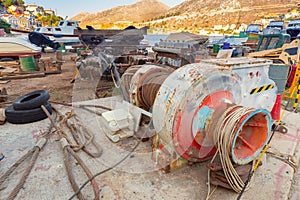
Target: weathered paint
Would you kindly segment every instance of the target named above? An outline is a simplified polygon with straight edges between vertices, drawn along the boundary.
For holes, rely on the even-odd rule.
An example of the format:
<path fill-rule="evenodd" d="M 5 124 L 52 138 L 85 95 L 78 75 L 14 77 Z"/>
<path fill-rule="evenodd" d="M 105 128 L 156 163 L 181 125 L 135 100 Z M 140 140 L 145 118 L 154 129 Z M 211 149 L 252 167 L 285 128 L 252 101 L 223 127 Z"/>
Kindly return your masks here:
<path fill-rule="evenodd" d="M 207 106 L 204 106 L 198 111 L 193 121 L 192 127 L 192 131 L 195 138 L 197 132 L 200 130 L 204 130 L 207 124 L 207 120 L 209 117 L 210 119 L 213 112 L 214 111 Z"/>
<path fill-rule="evenodd" d="M 271 113 L 264 109 L 258 109 L 245 116 L 241 117 L 240 124 L 233 139 L 231 151 L 232 160 L 236 163 L 242 165 L 246 164 L 252 161 L 257 157 L 258 157 L 261 152 L 268 141 L 270 135 L 272 124 L 272 118 L 270 114 Z M 244 132 L 246 132 L 243 128 L 247 128 L 247 123 L 252 119 L 254 124 L 251 128 L 249 133 L 248 131 L 246 134 L 251 136 L 251 138 L 244 138 L 244 143 L 240 149 L 236 148 L 238 138 L 243 137 Z M 249 147 L 246 146 L 250 144 L 245 143 L 248 142 L 254 147 L 248 151 L 246 151 Z M 258 119 L 253 119 L 256 117 Z"/>

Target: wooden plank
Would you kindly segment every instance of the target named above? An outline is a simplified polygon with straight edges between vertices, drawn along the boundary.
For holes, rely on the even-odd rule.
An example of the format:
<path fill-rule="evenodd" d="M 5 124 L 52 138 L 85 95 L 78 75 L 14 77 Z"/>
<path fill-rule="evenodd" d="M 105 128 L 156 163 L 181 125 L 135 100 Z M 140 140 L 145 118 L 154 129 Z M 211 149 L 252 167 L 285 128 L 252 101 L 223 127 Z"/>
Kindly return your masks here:
<path fill-rule="evenodd" d="M 0 66 L 14 65 L 19 65 L 20 64 L 18 60 L 14 61 L 6 61 L 0 62 Z"/>
<path fill-rule="evenodd" d="M 10 82 L 10 80 L 3 80 L 5 81 L 0 81 L 0 84 L 6 84 Z"/>
<path fill-rule="evenodd" d="M 249 55 L 247 56 L 252 57 L 263 57 L 267 55 L 277 54 L 279 55 L 282 51 L 284 49 L 280 48 L 278 48 L 276 49 L 265 50 L 249 53 Z"/>
<path fill-rule="evenodd" d="M 5 75 L 10 74 L 18 70 L 15 68 L 3 68 L 5 69 L 0 69 L 0 75 Z"/>
<path fill-rule="evenodd" d="M 8 67 L 15 68 L 19 68 L 20 64 L 17 62 L 0 62 L 0 67 Z"/>
<path fill-rule="evenodd" d="M 226 59 L 231 57 L 232 55 L 233 49 L 228 49 L 224 50 L 219 50 L 218 54 L 217 54 L 216 58 L 221 58 Z"/>
<path fill-rule="evenodd" d="M 38 73 L 28 74 L 20 75 L 6 76 L 0 77 L 0 80 L 8 80 L 19 79 L 34 78 L 45 77 L 45 73 L 43 71 L 42 73 L 40 72 Z"/>

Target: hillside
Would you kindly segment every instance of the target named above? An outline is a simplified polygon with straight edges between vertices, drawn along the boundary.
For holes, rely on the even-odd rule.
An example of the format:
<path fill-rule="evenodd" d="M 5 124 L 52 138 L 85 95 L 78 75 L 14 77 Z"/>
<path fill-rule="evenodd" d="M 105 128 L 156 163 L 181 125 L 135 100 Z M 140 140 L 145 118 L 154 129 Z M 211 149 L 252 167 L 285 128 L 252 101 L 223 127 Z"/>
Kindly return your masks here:
<path fill-rule="evenodd" d="M 267 0 L 263 1 L 259 0 L 187 0 L 179 5 L 172 8 L 163 16 L 158 20 L 150 22 L 150 26 L 155 27 L 158 29 L 188 31 L 198 33 L 200 29 L 210 29 L 217 25 L 226 29 L 235 29 L 242 25 L 246 25 L 252 23 L 268 23 L 268 19 L 272 19 L 277 18 L 281 15 L 287 14 L 292 8 L 296 8 L 299 1 L 295 0 Z"/>
<path fill-rule="evenodd" d="M 271 8 L 273 8 L 275 4 L 277 8 L 281 8 L 283 5 L 288 4 L 295 4 L 299 2 L 296 0 L 263 0 L 265 1 L 259 0 L 186 0 L 186 1 L 179 5 L 174 7 L 169 10 L 169 13 L 173 13 L 178 11 L 182 13 L 192 12 L 196 12 L 205 13 L 209 14 L 209 12 L 214 11 L 230 12 L 238 10 L 243 10 L 259 8 L 264 7 L 269 7 L 271 12 L 272 11 L 276 11 L 276 9 L 272 10 Z"/>
<path fill-rule="evenodd" d="M 240 29 L 251 23 L 261 23 L 266 24 L 271 19 L 277 19 L 281 15 L 285 15 L 292 9 L 299 8 L 299 0 L 267 0 L 263 1 L 259 0 L 187 0 L 181 4 L 172 8 L 170 8 L 158 0 L 141 0 L 132 5 L 116 7 L 105 11 L 92 14 L 86 13 L 81 13 L 71 19 L 82 21 L 81 22 L 80 26 L 92 25 L 98 28 L 123 28 L 129 25 L 133 25 L 138 27 L 147 26 L 151 26 L 150 31 L 168 32 L 169 31 L 187 31 L 195 33 L 199 33 L 200 30 L 207 30 L 207 32 L 217 29 L 216 26 L 225 31 L 230 31 Z"/>
<path fill-rule="evenodd" d="M 92 14 L 82 13 L 72 18 L 74 20 L 81 20 L 80 26 L 85 27 L 85 25 L 98 25 L 107 26 L 112 23 L 123 22 L 127 23 L 132 24 L 132 22 L 143 22 L 149 20 L 158 16 L 164 15 L 169 9 L 169 7 L 158 0 L 141 0 L 137 2 L 137 3 L 125 6 L 119 6 L 105 11 Z"/>

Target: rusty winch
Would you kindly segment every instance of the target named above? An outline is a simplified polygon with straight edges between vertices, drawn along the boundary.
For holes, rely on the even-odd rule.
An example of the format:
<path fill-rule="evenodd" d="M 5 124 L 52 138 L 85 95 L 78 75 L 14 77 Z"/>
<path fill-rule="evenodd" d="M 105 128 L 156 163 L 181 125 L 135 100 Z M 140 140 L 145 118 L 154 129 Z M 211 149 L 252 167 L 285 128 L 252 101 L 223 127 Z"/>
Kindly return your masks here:
<path fill-rule="evenodd" d="M 126 72 L 123 76 L 122 87 L 127 89 L 125 96 L 130 103 L 150 113 L 156 134 L 153 140 L 154 144 L 153 154 L 158 164 L 164 167 L 172 167 L 180 160 L 196 162 L 208 160 L 216 153 L 219 133 L 231 133 L 228 150 L 233 161 L 238 164 L 246 164 L 252 161 L 259 155 L 270 136 L 272 121 L 270 113 L 275 101 L 277 88 L 274 82 L 268 76 L 268 72 L 271 61 L 260 59 L 242 57 L 244 58 L 218 59 L 204 60 L 199 63 L 186 65 L 175 70 L 164 66 L 150 65 L 136 66 L 130 72 L 130 77 Z"/>

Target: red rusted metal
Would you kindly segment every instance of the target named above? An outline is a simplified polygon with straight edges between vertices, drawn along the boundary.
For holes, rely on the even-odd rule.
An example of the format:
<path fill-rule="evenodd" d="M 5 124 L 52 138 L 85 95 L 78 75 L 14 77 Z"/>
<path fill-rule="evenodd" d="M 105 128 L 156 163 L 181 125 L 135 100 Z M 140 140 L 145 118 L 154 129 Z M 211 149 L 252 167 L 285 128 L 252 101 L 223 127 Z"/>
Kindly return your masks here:
<path fill-rule="evenodd" d="M 215 154 L 216 150 L 214 141 L 213 141 L 211 133 L 208 132 L 208 125 L 214 122 L 209 122 L 212 118 L 211 114 L 216 112 L 217 107 L 220 111 L 222 105 L 225 105 L 221 99 L 233 100 L 232 94 L 230 92 L 222 90 L 211 94 L 205 98 L 195 111 L 191 112 L 189 109 L 188 100 L 185 105 L 180 112 L 177 112 L 173 126 L 173 139 L 175 146 L 178 153 L 183 157 L 191 161 L 203 161 L 211 158 Z M 203 121 L 203 125 L 197 122 L 199 113 L 201 116 L 201 121 Z M 207 111 L 202 112 L 203 109 L 206 109 Z M 195 128 L 192 126 L 199 126 Z M 198 123 L 197 125 L 194 123 Z"/>

